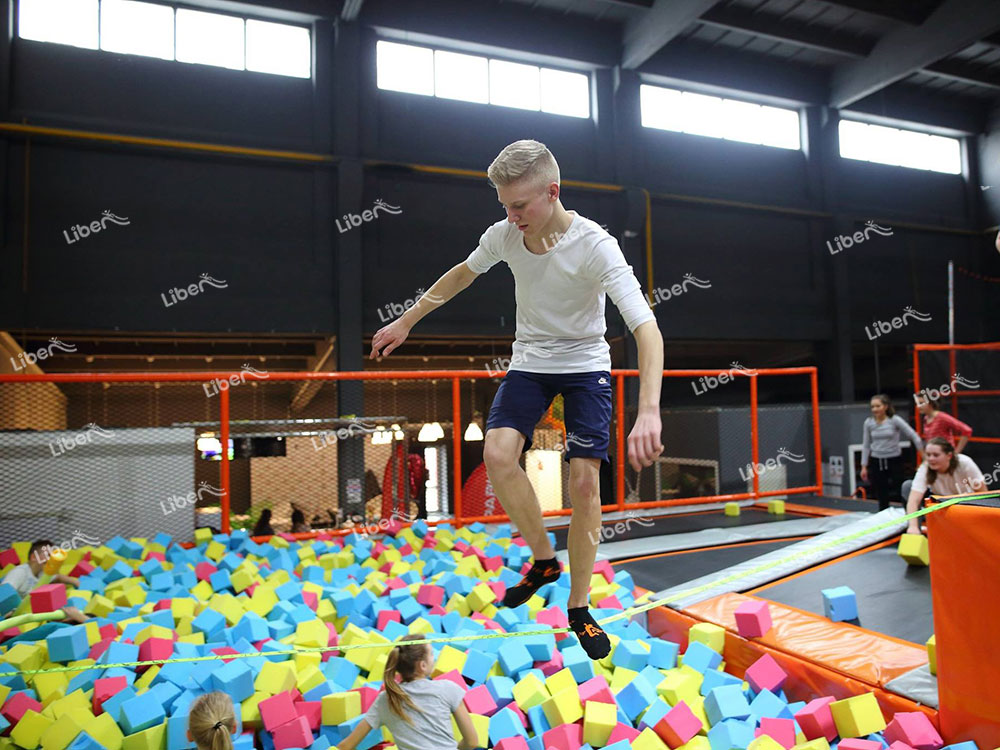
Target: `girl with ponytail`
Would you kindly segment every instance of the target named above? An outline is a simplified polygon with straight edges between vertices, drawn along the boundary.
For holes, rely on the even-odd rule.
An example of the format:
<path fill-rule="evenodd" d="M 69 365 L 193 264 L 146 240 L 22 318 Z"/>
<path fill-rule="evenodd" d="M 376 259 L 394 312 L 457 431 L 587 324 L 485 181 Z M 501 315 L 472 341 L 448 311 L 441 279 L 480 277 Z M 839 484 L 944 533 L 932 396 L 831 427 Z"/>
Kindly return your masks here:
<path fill-rule="evenodd" d="M 384 671 L 383 684 L 384 690 L 380 692 L 364 717 L 351 734 L 337 746 L 341 750 L 354 750 L 370 732 L 384 725 L 388 727 L 399 750 L 470 750 L 480 747 L 472 720 L 463 702 L 465 691 L 452 681 L 428 679 L 434 667 L 434 656 L 430 644 L 406 644 L 407 641 L 422 640 L 425 636 L 413 634 L 403 637 L 390 653 Z M 450 719 L 452 715 L 464 739 L 456 745 Z"/>
<path fill-rule="evenodd" d="M 199 696 L 191 705 L 188 720 L 187 738 L 196 743 L 198 750 L 233 750 L 232 735 L 237 728 L 233 704 L 227 693 L 213 692 Z"/>

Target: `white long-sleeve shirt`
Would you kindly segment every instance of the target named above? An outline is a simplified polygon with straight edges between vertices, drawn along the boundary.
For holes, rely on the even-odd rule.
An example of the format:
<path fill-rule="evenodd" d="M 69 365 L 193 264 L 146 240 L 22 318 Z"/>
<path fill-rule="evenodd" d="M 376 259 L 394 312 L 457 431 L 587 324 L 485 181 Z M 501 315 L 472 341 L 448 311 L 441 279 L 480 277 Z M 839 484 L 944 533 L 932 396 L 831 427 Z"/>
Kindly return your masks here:
<path fill-rule="evenodd" d="M 610 348 L 606 340 L 605 297 L 609 296 L 619 310 L 630 331 L 655 317 L 630 266 L 626 262 L 617 240 L 596 223 L 571 211 L 572 221 L 566 232 L 540 256 L 525 248 L 522 231 L 504 219 L 489 227 L 480 239 L 479 245 L 466 259 L 467 266 L 477 274 L 484 273 L 501 260 L 507 263 L 515 279 L 516 327 L 510 370 L 545 373 L 606 371 L 611 369 Z"/>

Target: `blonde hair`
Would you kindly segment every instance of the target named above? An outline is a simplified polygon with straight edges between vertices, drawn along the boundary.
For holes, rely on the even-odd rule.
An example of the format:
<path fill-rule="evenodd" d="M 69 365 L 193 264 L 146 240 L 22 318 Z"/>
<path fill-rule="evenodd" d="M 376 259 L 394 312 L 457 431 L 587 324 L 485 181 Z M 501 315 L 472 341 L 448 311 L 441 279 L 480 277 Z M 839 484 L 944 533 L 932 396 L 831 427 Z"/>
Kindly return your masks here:
<path fill-rule="evenodd" d="M 429 656 L 430 645 L 425 643 L 414 645 L 407 645 L 402 642 L 413 640 L 423 640 L 424 636 L 419 634 L 411 634 L 400 638 L 400 645 L 393 648 L 388 657 L 384 671 L 383 682 L 390 709 L 412 726 L 412 720 L 406 711 L 420 711 L 408 693 L 404 691 L 396 680 L 397 673 L 403 682 L 412 680 L 415 674 L 417 664 Z"/>
<path fill-rule="evenodd" d="M 232 750 L 233 746 L 231 732 L 235 731 L 236 723 L 233 702 L 227 694 L 220 692 L 212 692 L 198 697 L 191 705 L 188 720 L 188 728 L 199 750 Z"/>
<path fill-rule="evenodd" d="M 520 180 L 529 180 L 542 182 L 546 185 L 560 182 L 560 174 L 558 165 L 553 155 L 545 145 L 535 140 L 520 140 L 506 146 L 493 161 L 487 172 L 490 184 L 494 187 L 505 187 Z"/>

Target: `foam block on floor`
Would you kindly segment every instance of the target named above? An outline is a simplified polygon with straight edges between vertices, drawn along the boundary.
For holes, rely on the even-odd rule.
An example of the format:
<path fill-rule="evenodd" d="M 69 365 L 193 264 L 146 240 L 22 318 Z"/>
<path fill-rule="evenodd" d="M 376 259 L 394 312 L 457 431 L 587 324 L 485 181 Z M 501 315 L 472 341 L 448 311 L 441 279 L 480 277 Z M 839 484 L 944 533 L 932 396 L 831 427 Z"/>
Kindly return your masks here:
<path fill-rule="evenodd" d="M 830 706 L 834 701 L 833 697 L 825 696 L 811 701 L 803 708 L 794 714 L 794 718 L 808 741 L 823 737 L 826 741 L 832 741 L 837 735 L 837 728 L 833 718 Z"/>
<path fill-rule="evenodd" d="M 926 643 L 929 663 L 929 670 L 932 675 L 937 675 L 936 639 L 933 634 Z"/>
<path fill-rule="evenodd" d="M 613 704 L 591 701 L 584 704 L 583 731 L 583 741 L 593 746 L 602 746 L 606 744 L 609 737 L 617 722 L 617 707 Z"/>
<path fill-rule="evenodd" d="M 858 610 L 855 592 L 847 586 L 840 586 L 821 590 L 826 617 L 833 621 L 845 621 L 858 619 Z"/>
<path fill-rule="evenodd" d="M 755 692 L 760 692 L 766 689 L 777 693 L 788 678 L 787 674 L 770 654 L 764 654 L 745 670 L 744 678 Z"/>
<path fill-rule="evenodd" d="M 699 623 L 690 627 L 688 633 L 689 643 L 698 642 L 702 643 L 721 655 L 725 642 L 725 629 L 717 625 L 710 623 Z"/>
<path fill-rule="evenodd" d="M 747 638 L 760 637 L 766 634 L 773 626 L 768 603 L 763 600 L 748 600 L 739 605 L 734 613 L 737 629 L 741 637 Z"/>
<path fill-rule="evenodd" d="M 902 741 L 916 750 L 937 750 L 944 745 L 942 738 L 929 719 L 923 712 L 897 712 L 883 733 L 884 740 L 891 744 L 897 741 Z"/>
<path fill-rule="evenodd" d="M 839 735 L 843 739 L 865 736 L 886 729 L 886 723 L 874 693 L 869 692 L 831 703 L 830 710 Z"/>
<path fill-rule="evenodd" d="M 729 516 L 735 517 L 740 515 L 740 505 L 736 502 L 727 502 L 724 507 L 724 515 Z"/>
<path fill-rule="evenodd" d="M 767 511 L 769 514 L 780 515 L 784 515 L 786 511 L 784 500 L 769 500 L 767 503 Z"/>
<path fill-rule="evenodd" d="M 0 615 L 16 609 L 20 604 L 21 599 L 16 590 L 11 584 L 4 583 L 0 585 Z"/>

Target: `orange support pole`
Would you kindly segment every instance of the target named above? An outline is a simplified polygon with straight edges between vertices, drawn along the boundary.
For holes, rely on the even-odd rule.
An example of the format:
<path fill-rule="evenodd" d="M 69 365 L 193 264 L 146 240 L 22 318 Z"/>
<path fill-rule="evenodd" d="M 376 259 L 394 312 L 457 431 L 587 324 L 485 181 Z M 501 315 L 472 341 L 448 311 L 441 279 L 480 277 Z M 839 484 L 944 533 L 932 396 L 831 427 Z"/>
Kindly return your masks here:
<path fill-rule="evenodd" d="M 221 451 L 220 480 L 223 492 L 220 503 L 221 509 L 221 533 L 230 534 L 230 467 L 228 450 L 230 418 L 229 405 L 229 388 L 220 390 L 220 431 Z"/>
<path fill-rule="evenodd" d="M 823 481 L 822 478 L 822 455 L 819 402 L 818 393 L 818 369 L 812 366 L 810 374 L 810 383 L 812 404 L 813 426 L 814 453 L 816 477 L 816 490 L 817 494 L 822 494 Z"/>
<path fill-rule="evenodd" d="M 616 491 L 617 511 L 622 512 L 625 508 L 625 484 L 624 480 L 625 464 L 625 449 L 624 426 L 625 415 L 624 402 L 624 375 L 619 373 L 616 377 L 616 404 L 618 415 L 616 422 L 616 444 L 617 448 L 616 463 Z"/>
<path fill-rule="evenodd" d="M 750 376 L 750 406 L 751 428 L 751 451 L 753 471 L 752 496 L 755 498 L 759 497 L 759 477 L 756 467 L 759 461 L 759 436 L 758 413 L 758 383 L 756 373 Z"/>
<path fill-rule="evenodd" d="M 452 380 L 452 410 L 453 432 L 453 462 L 452 460 L 454 483 L 454 504 L 455 526 L 460 529 L 463 524 L 462 513 L 461 449 L 462 433 L 460 406 L 460 381 L 456 375 Z"/>

